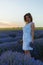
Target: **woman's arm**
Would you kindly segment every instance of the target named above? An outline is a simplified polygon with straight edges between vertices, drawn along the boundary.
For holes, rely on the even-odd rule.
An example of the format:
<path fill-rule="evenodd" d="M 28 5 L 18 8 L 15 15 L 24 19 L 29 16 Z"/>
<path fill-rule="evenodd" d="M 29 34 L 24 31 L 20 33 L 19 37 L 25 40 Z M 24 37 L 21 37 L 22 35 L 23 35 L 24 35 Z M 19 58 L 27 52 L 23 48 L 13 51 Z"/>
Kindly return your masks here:
<path fill-rule="evenodd" d="M 34 40 L 34 34 L 35 26 L 33 22 L 31 26 L 32 30 L 32 44 Z"/>

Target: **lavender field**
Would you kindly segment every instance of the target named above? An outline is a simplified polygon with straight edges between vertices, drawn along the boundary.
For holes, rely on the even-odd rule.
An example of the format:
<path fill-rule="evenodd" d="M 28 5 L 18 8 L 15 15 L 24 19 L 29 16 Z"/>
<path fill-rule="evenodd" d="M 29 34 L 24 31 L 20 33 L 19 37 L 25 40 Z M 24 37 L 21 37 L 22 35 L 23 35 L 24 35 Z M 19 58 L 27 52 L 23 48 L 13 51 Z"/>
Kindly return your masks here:
<path fill-rule="evenodd" d="M 23 31 L 21 30 L 0 30 L 0 65 L 43 65 L 43 30 L 35 30 L 34 44 L 33 42 L 33 44 L 29 44 L 33 47 L 33 51 L 29 51 L 31 52 L 31 57 L 32 55 L 31 59 L 28 55 L 25 55 L 23 49 L 22 51 L 22 47 L 23 39 L 22 41 Z"/>

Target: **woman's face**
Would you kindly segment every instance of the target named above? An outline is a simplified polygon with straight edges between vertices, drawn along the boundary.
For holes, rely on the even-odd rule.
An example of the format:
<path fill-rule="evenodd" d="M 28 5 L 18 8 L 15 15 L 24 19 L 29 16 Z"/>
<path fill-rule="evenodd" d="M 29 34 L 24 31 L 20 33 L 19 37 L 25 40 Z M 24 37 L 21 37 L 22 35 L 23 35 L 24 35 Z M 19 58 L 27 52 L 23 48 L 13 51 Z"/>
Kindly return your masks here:
<path fill-rule="evenodd" d="M 29 16 L 26 16 L 26 21 L 28 24 L 31 20 Z"/>

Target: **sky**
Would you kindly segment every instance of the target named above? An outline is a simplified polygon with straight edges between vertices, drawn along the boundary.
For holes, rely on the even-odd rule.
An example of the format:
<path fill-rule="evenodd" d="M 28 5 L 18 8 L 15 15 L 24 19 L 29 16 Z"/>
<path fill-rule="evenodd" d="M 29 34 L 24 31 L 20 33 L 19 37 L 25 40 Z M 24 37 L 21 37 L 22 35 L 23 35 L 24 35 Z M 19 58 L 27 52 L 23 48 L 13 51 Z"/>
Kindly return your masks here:
<path fill-rule="evenodd" d="M 29 12 L 29 14 L 30 12 L 33 17 L 33 22 L 34 22 L 36 27 L 43 27 L 43 0 L 0 0 L 0 24 L 1 22 L 0 27 L 2 26 L 2 28 L 4 24 L 4 27 L 6 25 L 10 26 L 14 27 L 12 26 L 17 27 L 15 26 L 20 27 L 21 27 L 25 25 L 24 19 L 23 16 L 27 13 Z M 2 24 L 3 22 L 3 25 Z"/>

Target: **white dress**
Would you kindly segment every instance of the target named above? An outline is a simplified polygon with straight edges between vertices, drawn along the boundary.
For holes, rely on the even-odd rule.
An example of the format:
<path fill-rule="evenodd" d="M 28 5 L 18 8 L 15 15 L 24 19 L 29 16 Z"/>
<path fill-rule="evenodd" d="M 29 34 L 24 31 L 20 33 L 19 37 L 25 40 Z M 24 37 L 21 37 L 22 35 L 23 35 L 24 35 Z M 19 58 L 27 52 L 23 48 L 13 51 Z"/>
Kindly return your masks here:
<path fill-rule="evenodd" d="M 31 24 L 34 22 L 31 22 L 27 24 L 23 27 L 23 44 L 22 49 L 25 50 L 33 50 L 32 46 L 31 48 L 30 46 L 30 42 L 32 42 L 32 38 L 31 29 Z"/>

